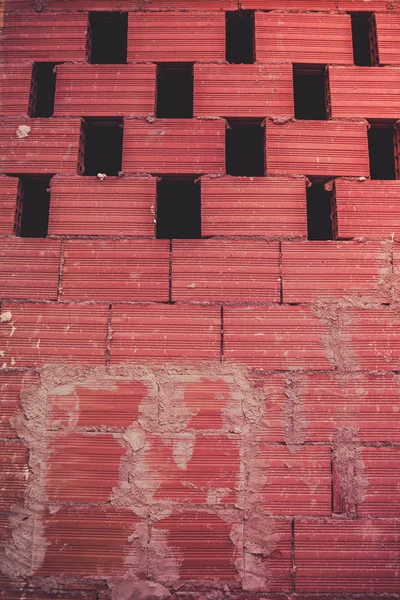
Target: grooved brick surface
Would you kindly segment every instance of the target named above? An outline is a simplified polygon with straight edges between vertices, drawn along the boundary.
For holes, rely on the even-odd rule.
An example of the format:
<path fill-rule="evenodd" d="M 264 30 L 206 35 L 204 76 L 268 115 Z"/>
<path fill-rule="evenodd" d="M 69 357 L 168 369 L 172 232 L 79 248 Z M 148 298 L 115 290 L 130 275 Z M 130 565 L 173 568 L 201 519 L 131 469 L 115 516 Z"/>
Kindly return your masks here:
<path fill-rule="evenodd" d="M 319 298 L 337 297 L 336 298 L 356 296 L 383 302 L 387 301 L 389 296 L 388 282 L 391 272 L 391 249 L 387 244 L 379 242 L 360 243 L 354 242 L 306 241 L 308 242 L 282 242 L 282 251 L 283 301 L 292 303 L 299 302 L 310 302 Z"/>
<path fill-rule="evenodd" d="M 0 234 L 13 234 L 14 230 L 16 207 L 18 193 L 19 181 L 16 177 L 10 177 L 0 176 Z"/>
<path fill-rule="evenodd" d="M 75 235 L 154 236 L 155 227 L 154 223 L 156 196 L 156 178 L 127 178 L 109 177 L 102 182 L 96 177 L 69 177 L 55 176 L 51 182 L 51 199 L 49 217 L 49 235 Z"/>
<path fill-rule="evenodd" d="M 337 179 L 335 183 L 335 191 L 336 217 L 338 233 L 338 237 L 343 239 L 363 237 L 367 238 L 391 238 L 400 236 L 400 231 L 397 225 L 399 221 L 396 215 L 400 213 L 400 181 L 369 181 L 362 182 Z"/>
<path fill-rule="evenodd" d="M 0 479 L 2 492 L 0 502 L 0 512 L 8 512 L 13 504 L 21 503 L 23 500 L 29 474 L 28 461 L 28 452 L 26 447 L 19 443 L 13 442 L 0 442 Z"/>
<path fill-rule="evenodd" d="M 2 63 L 0 66 L 0 98 L 1 96 L 0 113 L 3 116 L 17 115 L 26 116 L 28 115 L 29 100 L 31 88 L 32 68 L 32 63 L 20 64 L 12 64 Z"/>
<path fill-rule="evenodd" d="M 251 368 L 286 370 L 290 364 L 293 368 L 333 369 L 326 355 L 323 344 L 323 336 L 328 335 L 328 329 L 313 313 L 310 309 L 302 307 L 276 306 L 278 307 L 227 307 L 224 311 L 224 358 L 228 361 L 235 361 L 242 362 Z"/>
<path fill-rule="evenodd" d="M 376 33 L 378 48 L 378 56 L 379 64 L 382 65 L 400 64 L 400 45 L 398 33 L 400 30 L 400 14 L 393 14 L 375 13 L 376 29 Z"/>
<path fill-rule="evenodd" d="M 128 24 L 128 62 L 166 62 L 225 61 L 225 19 L 223 13 L 201 13 L 161 12 L 159 13 L 131 13 Z"/>
<path fill-rule="evenodd" d="M 399 448 L 363 448 L 362 453 L 362 458 L 365 468 L 365 475 L 368 481 L 368 485 L 363 502 L 359 504 L 357 511 L 360 518 L 367 517 L 377 517 L 396 518 L 398 514 L 400 502 L 400 492 L 398 484 L 399 478 Z"/>
<path fill-rule="evenodd" d="M 64 260 L 62 282 L 62 299 L 67 300 L 89 300 L 95 297 L 99 300 L 131 301 L 135 300 L 167 302 L 169 298 L 169 242 L 165 240 L 131 240 L 109 241 L 66 240 L 64 247 Z"/>
<path fill-rule="evenodd" d="M 282 124 L 267 122 L 266 131 L 267 175 L 282 174 L 301 174 L 330 177 L 350 175 L 369 177 L 369 163 L 367 133 L 366 123 L 358 122 L 298 121 Z"/>
<path fill-rule="evenodd" d="M 195 174 L 210 173 L 225 174 L 225 121 L 221 119 L 216 120 L 162 119 L 151 121 L 126 119 L 124 128 L 123 159 L 122 163 L 123 171 L 128 172 L 162 174 Z"/>
<path fill-rule="evenodd" d="M 179 241 L 172 241 L 172 301 L 211 301 L 242 302 L 245 295 L 247 302 L 278 302 L 280 297 L 280 266 L 279 244 L 260 241 L 224 241 L 211 239 L 199 241 L 195 240 Z"/>
<path fill-rule="evenodd" d="M 11 321 L 0 323 L 0 340 L 4 355 L 2 359 L 6 367 L 29 367 L 38 366 L 49 363 L 68 361 L 73 363 L 94 364 L 105 364 L 108 311 L 108 306 L 84 306 L 76 305 L 29 303 L 3 303 L 2 310 L 7 313 L 11 313 Z"/>
<path fill-rule="evenodd" d="M 253 494 L 253 501 L 258 503 L 265 514 L 281 516 L 286 515 L 308 515 L 331 516 L 331 460 L 329 447 L 303 448 L 296 453 L 291 452 L 287 447 L 270 445 L 261 442 L 253 451 L 252 465 L 249 484 L 256 489 Z"/>
<path fill-rule="evenodd" d="M 399 553 L 400 533 L 398 523 L 392 522 L 363 520 L 355 521 L 348 521 L 295 522 L 295 552 L 297 568 L 296 578 L 298 592 L 341 592 L 345 590 L 355 593 L 394 592 L 398 589 L 399 581 L 398 571 L 395 567 Z"/>
<path fill-rule="evenodd" d="M 5 16 L 5 31 L 2 46 L 3 60 L 7 62 L 25 62 L 29 61 L 42 62 L 85 62 L 86 54 L 87 14 L 81 12 L 73 14 L 68 12 L 53 14 L 46 12 L 33 12 L 31 9 L 29 13 L 7 12 Z"/>
<path fill-rule="evenodd" d="M 397 68 L 385 67 L 378 69 L 374 67 L 338 67 L 330 66 L 328 70 L 329 74 L 329 80 L 331 115 L 334 118 L 344 118 L 363 117 L 369 119 L 398 119 L 400 115 L 400 103 L 398 99 L 398 92 L 400 85 L 399 71 Z"/>
<path fill-rule="evenodd" d="M 226 64 L 214 65 L 196 64 L 194 68 L 194 116 L 217 116 L 234 117 L 239 115 L 243 117 L 294 116 L 293 81 L 292 69 L 290 65 L 265 65 L 261 64 L 249 65 L 230 65 Z"/>
<path fill-rule="evenodd" d="M 240 236 L 240 235 L 305 237 L 307 233 L 306 190 L 304 178 L 293 178 L 273 177 L 268 178 L 256 177 L 248 178 L 240 177 L 227 177 L 217 178 L 201 177 L 201 190 L 202 232 L 203 236 Z"/>
<path fill-rule="evenodd" d="M 151 359 L 156 360 L 189 359 L 194 361 L 208 359 L 219 359 L 221 339 L 221 310 L 218 306 L 202 307 L 198 306 L 194 307 L 178 305 L 147 305 L 143 306 L 114 306 L 112 320 L 113 337 L 112 341 L 111 360 L 113 364 L 131 359 Z M 185 335 L 181 334 L 184 329 Z"/>
<path fill-rule="evenodd" d="M 57 79 L 54 115 L 59 116 L 71 115 L 76 116 L 144 116 L 154 114 L 155 110 L 156 71 L 156 65 L 62 65 L 57 68 Z"/>
<path fill-rule="evenodd" d="M 58 240 L 5 237 L 0 239 L 0 293 L 2 298 L 46 300 L 56 300 L 58 295 L 61 244 Z"/>
<path fill-rule="evenodd" d="M 273 12 L 258 12 L 255 17 L 256 35 L 256 53 L 257 61 L 282 63 L 287 62 L 309 64 L 313 63 L 320 64 L 332 63 L 343 64 L 353 64 L 353 54 L 350 15 L 306 13 L 302 14 Z"/>
<path fill-rule="evenodd" d="M 27 174 L 47 174 L 60 173 L 72 175 L 78 173 L 78 158 L 81 123 L 81 118 L 69 119 L 18 119 L 14 117 L 2 118 L 0 133 L 0 170 L 5 173 L 16 174 L 22 173 Z M 30 130 L 23 129 L 18 137 L 17 132 L 21 126 Z"/>

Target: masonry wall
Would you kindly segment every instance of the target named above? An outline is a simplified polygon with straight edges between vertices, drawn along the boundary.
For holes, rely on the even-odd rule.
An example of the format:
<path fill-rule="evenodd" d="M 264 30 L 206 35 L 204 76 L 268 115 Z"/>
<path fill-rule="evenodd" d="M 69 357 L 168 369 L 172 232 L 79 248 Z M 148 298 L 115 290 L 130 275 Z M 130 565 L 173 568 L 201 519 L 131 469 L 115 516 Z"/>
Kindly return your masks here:
<path fill-rule="evenodd" d="M 397 2 L 350 0 L 203 0 L 5 0 L 0 71 L 0 412 L 0 599 L 251 600 L 298 598 L 398 598 L 400 583 L 400 449 L 400 322 L 398 300 L 400 259 L 398 134 L 400 74 L 400 7 Z M 127 11 L 127 64 L 90 64 L 91 21 L 100 11 Z M 241 7 L 254 21 L 254 60 L 245 65 L 226 61 L 226 19 Z M 183 88 L 178 83 L 168 109 L 160 105 L 160 81 L 167 65 L 193 71 L 193 115 L 159 116 L 179 108 Z M 87 146 L 92 125 L 113 126 L 122 151 L 119 168 L 95 169 L 99 138 Z M 54 108 L 48 116 L 37 116 L 41 62 L 55 68 Z M 232 139 L 237 125 L 253 125 L 261 135 L 261 149 L 242 137 L 235 148 Z M 322 88 L 325 116 L 316 116 L 311 78 Z M 370 65 L 353 64 L 359 43 L 370 48 Z M 368 26 L 363 40 L 353 30 L 358 16 Z M 116 43 L 111 33 L 104 46 Z M 172 186 L 184 185 L 182 196 Z M 307 102 L 298 101 L 305 89 Z"/>

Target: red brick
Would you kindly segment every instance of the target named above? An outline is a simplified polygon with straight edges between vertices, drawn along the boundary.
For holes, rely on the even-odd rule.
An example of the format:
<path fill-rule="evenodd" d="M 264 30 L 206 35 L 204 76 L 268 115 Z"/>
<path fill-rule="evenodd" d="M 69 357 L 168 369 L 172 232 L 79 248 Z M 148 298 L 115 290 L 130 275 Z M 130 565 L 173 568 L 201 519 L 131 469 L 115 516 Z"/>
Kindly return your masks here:
<path fill-rule="evenodd" d="M 251 513 L 244 524 L 244 546 L 245 550 L 244 565 L 245 572 L 244 581 L 244 589 L 273 592 L 292 592 L 292 586 L 292 525 L 290 521 L 275 521 L 264 516 L 254 518 L 254 513 Z M 252 599 L 251 595 L 244 594 L 243 600 Z M 255 595 L 254 600 L 261 597 Z"/>
<path fill-rule="evenodd" d="M 18 437 L 15 429 L 13 420 L 21 411 L 20 394 L 30 386 L 39 384 L 36 374 L 26 373 L 12 371 L 10 372 L 2 372 L 0 375 L 0 402 L 1 406 L 0 421 L 0 438 L 7 439 Z"/>
<path fill-rule="evenodd" d="M 168 4 L 168 10 L 204 11 L 215 11 L 236 10 L 239 8 L 238 4 L 239 4 L 238 0 L 202 0 L 200 4 L 198 0 L 171 0 Z M 165 0 L 145 0 L 141 8 L 141 10 L 150 11 L 166 10 L 165 4 Z"/>
<path fill-rule="evenodd" d="M 48 461 L 48 469 L 46 477 L 46 489 L 50 501 L 59 502 L 71 502 L 104 503 L 109 501 L 113 488 L 118 486 L 120 464 L 122 457 L 126 454 L 126 450 L 112 434 L 82 434 L 76 433 L 53 438 L 49 444 L 50 455 Z"/>
<path fill-rule="evenodd" d="M 121 577 L 128 571 L 140 571 L 141 554 L 136 547 L 128 538 L 135 534 L 136 528 L 143 523 L 132 511 L 119 508 L 99 506 L 79 509 L 71 507 L 62 508 L 54 514 L 47 513 L 44 518 L 44 535 L 47 542 L 46 552 L 43 565 L 36 571 L 35 576 L 66 576 L 99 578 L 110 577 Z"/>
<path fill-rule="evenodd" d="M 14 504 L 18 503 L 23 504 L 24 496 L 29 475 L 28 458 L 28 451 L 26 447 L 20 443 L 2 441 L 0 444 L 0 483 L 1 490 L 0 505 L 0 512 L 8 512 Z"/>
<path fill-rule="evenodd" d="M 290 441 L 292 435 L 298 433 L 305 442 L 330 442 L 338 429 L 357 430 L 360 441 L 382 442 L 389 441 L 400 442 L 400 412 L 398 408 L 399 390 L 395 375 L 380 375 L 354 374 L 345 381 L 338 380 L 330 374 L 304 374 L 295 380 L 294 388 L 290 376 L 285 385 L 285 375 L 275 375 L 259 378 L 258 383 L 266 388 L 265 410 L 266 430 L 262 438 L 269 442 Z M 292 425 L 289 416 L 296 414 L 296 421 Z"/>
<path fill-rule="evenodd" d="M 17 178 L 13 177 L 0 176 L 0 234 L 13 234 L 14 232 L 16 208 L 18 195 L 19 181 Z"/>
<path fill-rule="evenodd" d="M 363 117 L 369 119 L 397 119 L 400 113 L 400 102 L 397 98 L 399 75 L 398 69 L 387 67 L 380 68 L 372 67 L 341 67 L 329 66 L 329 82 L 331 114 L 332 118 L 356 118 Z"/>
<path fill-rule="evenodd" d="M 18 64 L 12 64 L 2 63 L 0 66 L 0 95 L 1 99 L 0 114 L 3 116 L 18 115 L 27 116 L 31 89 L 32 67 L 32 63 Z"/>
<path fill-rule="evenodd" d="M 205 430 L 209 429 L 213 430 L 224 429 L 225 417 L 224 410 L 229 402 L 232 398 L 232 390 L 224 378 L 218 379 L 202 377 L 196 382 L 187 382 L 183 390 L 184 403 L 187 409 L 189 409 L 193 416 L 187 425 L 187 429 L 200 430 Z"/>
<path fill-rule="evenodd" d="M 306 191 L 304 178 L 262 177 L 255 178 L 233 177 L 213 178 L 201 177 L 201 186 L 202 236 L 209 236 L 220 235 L 231 236 L 249 235 L 256 236 L 280 236 L 307 237 Z"/>
<path fill-rule="evenodd" d="M 84 364 L 105 364 L 105 359 L 108 315 L 108 306 L 86 306 L 59 304 L 22 303 L 18 304 L 7 303 L 2 306 L 3 312 L 12 312 L 12 321 L 0 324 L 0 337 L 4 355 L 2 359 L 7 367 L 28 367 L 39 366 L 49 363 L 57 363 L 67 361 Z M 9 333 L 15 328 L 12 338 Z"/>
<path fill-rule="evenodd" d="M 4 36 L 2 53 L 4 62 L 25 62 L 29 61 L 42 62 L 85 62 L 86 58 L 87 13 L 73 13 L 65 12 L 57 14 L 51 14 L 47 12 L 35 12 L 31 11 L 22 13 L 14 12 L 8 12 L 5 16 Z"/>
<path fill-rule="evenodd" d="M 117 380 L 101 380 L 97 379 L 91 383 L 74 385 L 71 390 L 68 386 L 60 386 L 54 389 L 48 399 L 48 427 L 53 428 L 66 427 L 70 425 L 89 428 L 98 427 L 127 427 L 138 420 L 140 412 L 140 405 L 148 393 L 147 387 L 140 381 L 121 382 Z"/>
<path fill-rule="evenodd" d="M 400 198 L 400 181 L 368 181 L 362 182 L 347 180 L 335 180 L 335 195 L 336 213 L 335 218 L 337 225 L 338 237 L 343 239 L 357 237 L 368 238 L 385 238 L 400 237 Z"/>
<path fill-rule="evenodd" d="M 259 64 L 249 65 L 211 64 L 194 64 L 194 112 L 195 116 L 256 117 L 294 116 L 293 77 L 291 65 L 265 65 Z"/>
<path fill-rule="evenodd" d="M 255 19 L 256 43 L 256 59 L 260 62 L 285 62 L 315 64 L 335 63 L 340 64 L 353 64 L 352 34 L 350 16 L 341 14 L 321 14 L 305 12 L 304 14 L 295 13 L 267 12 L 258 12 Z M 280 3 L 279 9 L 286 8 Z M 309 4 L 305 10 L 310 9 Z"/>
<path fill-rule="evenodd" d="M 96 177 L 69 177 L 55 176 L 51 182 L 51 198 L 49 218 L 49 235 L 115 235 L 154 236 L 155 226 L 156 178 L 130 178 L 108 177 L 102 182 Z"/>
<path fill-rule="evenodd" d="M 332 11 L 336 9 L 336 0 L 310 0 L 312 1 L 304 0 L 240 0 L 241 8 L 243 9 L 262 10 L 272 10 L 276 9 L 281 11 L 288 10 L 305 10 Z"/>
<path fill-rule="evenodd" d="M 282 124 L 276 124 L 269 121 L 266 126 L 267 171 L 268 175 L 281 174 L 302 174 L 313 176 L 333 177 L 338 176 L 369 176 L 369 162 L 367 132 L 366 122 L 301 121 L 289 122 Z"/>
<path fill-rule="evenodd" d="M 55 240 L 5 237 L 0 239 L 0 286 L 2 297 L 5 298 L 47 300 L 57 300 L 58 286 L 60 260 L 60 241 Z"/>
<path fill-rule="evenodd" d="M 362 449 L 361 457 L 365 468 L 365 474 L 368 484 L 364 501 L 358 505 L 357 510 L 359 518 L 370 517 L 398 518 L 400 506 L 400 489 L 399 485 L 400 473 L 400 448 L 381 447 L 381 448 L 366 447 Z"/>
<path fill-rule="evenodd" d="M 169 298 L 169 240 L 131 240 L 109 241 L 69 240 L 65 242 L 63 275 L 62 280 L 62 298 L 68 300 L 144 301 L 160 301 L 167 302 Z"/>
<path fill-rule="evenodd" d="M 170 62 L 225 61 L 225 17 L 223 13 L 184 13 L 178 12 L 145 13 L 130 13 L 128 24 L 128 62 L 146 61 L 153 62 Z M 171 10 L 172 6 L 167 6 Z"/>
<path fill-rule="evenodd" d="M 149 305 L 147 306 L 114 306 L 112 318 L 113 337 L 111 351 L 111 359 L 112 363 L 136 360 L 151 359 L 160 360 L 185 359 L 194 360 L 219 359 L 220 353 L 221 324 L 220 307 L 212 306 L 208 307 L 175 305 Z"/>
<path fill-rule="evenodd" d="M 279 244 L 261 241 L 211 240 L 172 241 L 172 300 L 177 301 L 196 301 L 253 302 L 259 301 L 270 302 L 279 302 L 280 296 L 280 257 Z"/>
<path fill-rule="evenodd" d="M 57 80 L 54 112 L 55 116 L 114 116 L 141 116 L 152 115 L 155 111 L 156 65 L 73 65 L 69 64 L 57 66 Z"/>
<path fill-rule="evenodd" d="M 252 500 L 257 503 L 265 514 L 280 516 L 300 515 L 309 516 L 330 516 L 332 512 L 331 503 L 331 459 L 329 447 L 302 447 L 294 454 L 285 446 L 267 445 L 261 442 L 251 452 L 251 461 L 249 486 L 258 489 L 252 495 Z"/>
<path fill-rule="evenodd" d="M 380 13 L 375 14 L 377 43 L 378 45 L 378 61 L 380 65 L 400 64 L 400 43 L 399 39 L 400 25 L 400 15 L 389 13 L 386 14 Z"/>
<path fill-rule="evenodd" d="M 346 314 L 343 333 L 348 342 L 348 350 L 352 356 L 347 361 L 347 368 L 359 370 L 381 370 L 386 371 L 397 370 L 400 357 L 400 318 L 398 314 L 387 307 L 383 306 L 378 309 L 351 309 Z"/>
<path fill-rule="evenodd" d="M 51 174 L 55 173 L 76 174 L 78 170 L 81 119 L 43 119 L 39 118 L 31 119 L 24 119 L 12 117 L 2 118 L 0 132 L 0 171 L 8 173 L 41 174 Z M 28 136 L 20 139 L 17 135 L 17 129 L 21 126 L 31 127 Z"/>
<path fill-rule="evenodd" d="M 123 149 L 123 171 L 128 172 L 162 174 L 179 174 L 225 173 L 225 121 L 221 119 L 214 120 L 178 119 L 158 119 L 153 122 L 138 120 L 125 119 Z"/>
<path fill-rule="evenodd" d="M 328 298 L 357 297 L 368 298 L 382 302 L 387 302 L 389 290 L 384 287 L 385 279 L 390 275 L 391 267 L 389 250 L 384 243 L 376 242 L 365 243 L 353 242 L 309 241 L 305 242 L 282 242 L 282 265 L 283 301 L 293 303 L 310 302 L 323 297 Z"/>
<path fill-rule="evenodd" d="M 223 435 L 215 436 L 203 435 L 194 437 L 193 434 L 181 433 L 183 434 L 164 434 L 160 436 L 147 436 L 144 461 L 146 468 L 141 484 L 141 488 L 154 490 L 153 500 L 187 504 L 203 504 L 207 502 L 217 502 L 223 504 L 234 504 L 238 498 L 236 493 L 240 469 L 239 445 L 235 437 Z"/>
<path fill-rule="evenodd" d="M 327 359 L 322 342 L 322 337 L 328 333 L 327 328 L 314 315 L 311 310 L 300 306 L 252 307 L 225 307 L 224 312 L 224 358 L 228 361 L 239 361 L 253 368 L 285 370 L 289 368 L 332 369 L 333 365 Z"/>
<path fill-rule="evenodd" d="M 344 11 L 354 11 L 352 12 L 360 11 L 364 11 L 383 12 L 388 11 L 391 13 L 394 11 L 398 10 L 398 6 L 396 6 L 396 0 L 389 2 L 386 0 L 338 0 L 338 6 L 339 10 Z"/>
<path fill-rule="evenodd" d="M 169 554 L 179 563 L 179 582 L 201 582 L 205 580 L 209 582 L 236 582 L 238 578 L 234 563 L 236 555 L 236 551 L 230 536 L 232 525 L 216 515 L 197 510 L 179 513 L 177 512 L 166 518 L 162 519 L 152 526 L 151 543 L 155 548 L 161 543 L 166 542 L 169 548 Z M 168 571 L 168 564 L 165 563 L 163 578 L 167 579 L 171 576 Z"/>
<path fill-rule="evenodd" d="M 396 567 L 400 546 L 400 525 L 396 522 L 392 522 L 361 520 L 357 521 L 348 520 L 295 522 L 295 544 L 296 588 L 297 592 L 323 593 L 327 592 L 368 593 L 393 593 L 399 589 L 399 572 Z"/>

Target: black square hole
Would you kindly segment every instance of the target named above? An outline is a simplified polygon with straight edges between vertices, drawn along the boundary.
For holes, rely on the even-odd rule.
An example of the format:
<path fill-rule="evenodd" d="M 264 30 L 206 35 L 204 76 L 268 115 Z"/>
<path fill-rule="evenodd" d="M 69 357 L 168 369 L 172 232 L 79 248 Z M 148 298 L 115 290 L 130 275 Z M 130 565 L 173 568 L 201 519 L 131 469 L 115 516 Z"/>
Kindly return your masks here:
<path fill-rule="evenodd" d="M 193 63 L 164 63 L 158 65 L 157 76 L 157 106 L 156 113 L 159 118 L 193 118 Z"/>
<path fill-rule="evenodd" d="M 16 215 L 16 222 L 15 226 L 16 234 L 22 237 L 43 238 L 47 237 L 50 201 L 50 193 L 49 189 L 51 176 L 47 175 L 39 175 L 34 177 L 20 176 L 20 182 Z"/>
<path fill-rule="evenodd" d="M 308 240 L 333 240 L 332 202 L 333 193 L 329 185 L 329 189 L 325 189 L 325 182 L 317 181 L 311 181 L 311 187 L 307 187 L 307 210 Z"/>
<path fill-rule="evenodd" d="M 89 13 L 88 37 L 87 35 L 88 44 L 87 53 L 89 62 L 93 64 L 127 64 L 127 58 L 128 17 L 128 12 L 100 12 L 97 11 Z"/>
<path fill-rule="evenodd" d="M 157 204 L 156 237 L 159 239 L 196 239 L 201 238 L 201 194 L 200 183 L 193 178 L 187 177 L 166 177 L 158 180 L 157 187 Z"/>
<path fill-rule="evenodd" d="M 370 175 L 372 180 L 392 180 L 396 179 L 395 159 L 395 141 L 393 123 L 370 123 L 370 127 L 368 131 L 368 140 L 370 167 Z"/>
<path fill-rule="evenodd" d="M 326 90 L 325 73 L 325 66 L 300 65 L 293 65 L 293 77 L 294 93 L 295 115 L 295 119 L 312 120 L 327 120 L 327 114 Z"/>
<path fill-rule="evenodd" d="M 254 11 L 228 11 L 226 14 L 226 62 L 233 64 L 252 64 L 255 60 L 255 28 Z"/>
<path fill-rule="evenodd" d="M 83 124 L 84 156 L 84 175 L 95 175 L 102 173 L 112 176 L 118 175 L 122 168 L 123 118 L 108 118 L 106 119 L 86 118 Z"/>
<path fill-rule="evenodd" d="M 228 175 L 239 176 L 263 176 L 265 173 L 265 128 L 262 120 L 256 119 L 243 120 L 237 119 L 227 119 L 228 125 L 226 132 L 226 171 Z"/>
<path fill-rule="evenodd" d="M 30 94 L 29 111 L 28 113 L 30 117 L 41 117 L 48 118 L 53 116 L 56 84 L 56 68 L 57 63 L 34 63 L 32 70 L 31 92 Z"/>
<path fill-rule="evenodd" d="M 373 62 L 372 39 L 372 29 L 375 25 L 375 21 L 373 18 L 373 13 L 353 13 L 351 16 L 352 34 L 353 48 L 354 64 L 358 66 L 372 66 Z"/>

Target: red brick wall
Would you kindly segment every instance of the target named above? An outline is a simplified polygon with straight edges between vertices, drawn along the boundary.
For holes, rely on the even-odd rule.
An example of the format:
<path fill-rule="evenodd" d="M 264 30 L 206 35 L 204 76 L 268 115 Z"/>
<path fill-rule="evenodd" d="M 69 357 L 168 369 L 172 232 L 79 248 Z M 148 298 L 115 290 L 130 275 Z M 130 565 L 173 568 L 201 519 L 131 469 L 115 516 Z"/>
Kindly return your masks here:
<path fill-rule="evenodd" d="M 400 320 L 398 308 L 400 181 L 370 180 L 367 119 L 399 120 L 400 4 L 354 0 L 172 0 L 6 0 L 0 69 L 0 458 L 0 599 L 11 599 L 252 600 L 321 597 L 397 597 L 400 584 L 399 394 Z M 157 177 L 177 173 L 197 176 L 201 190 L 202 239 L 156 239 Z M 122 173 L 104 179 L 82 175 L 81 117 L 124 118 Z M 265 176 L 235 178 L 225 173 L 225 131 L 228 117 L 265 119 Z M 128 64 L 91 66 L 85 62 L 89 10 L 122 10 L 128 13 Z M 194 117 L 190 119 L 156 119 L 156 64 L 161 61 L 194 63 Z M 48 238 L 20 238 L 15 232 L 19 175 L 51 174 Z M 329 120 L 295 120 L 292 64 L 325 65 L 329 84 Z M 255 10 L 255 64 L 225 64 L 225 12 L 239 9 Z M 330 182 L 335 230 L 332 241 L 308 241 L 306 195 L 310 180 Z M 58 62 L 54 118 L 28 118 L 33 62 Z M 350 12 L 375 11 L 376 66 L 354 67 Z M 21 124 L 29 127 L 27 136 L 16 136 Z"/>

